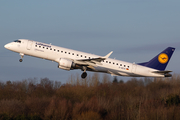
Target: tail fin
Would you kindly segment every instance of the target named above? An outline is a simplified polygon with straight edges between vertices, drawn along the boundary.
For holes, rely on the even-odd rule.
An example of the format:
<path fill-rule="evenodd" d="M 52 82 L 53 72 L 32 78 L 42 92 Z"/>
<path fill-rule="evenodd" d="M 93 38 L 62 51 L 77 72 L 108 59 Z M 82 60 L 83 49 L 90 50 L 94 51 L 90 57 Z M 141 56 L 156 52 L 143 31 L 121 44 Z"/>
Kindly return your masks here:
<path fill-rule="evenodd" d="M 172 55 L 175 50 L 175 48 L 171 47 L 166 48 L 164 51 L 163 51 L 160 53 L 155 57 L 148 62 L 143 63 L 139 63 L 139 65 L 145 66 L 148 67 L 162 71 L 165 70 L 166 67 Z"/>

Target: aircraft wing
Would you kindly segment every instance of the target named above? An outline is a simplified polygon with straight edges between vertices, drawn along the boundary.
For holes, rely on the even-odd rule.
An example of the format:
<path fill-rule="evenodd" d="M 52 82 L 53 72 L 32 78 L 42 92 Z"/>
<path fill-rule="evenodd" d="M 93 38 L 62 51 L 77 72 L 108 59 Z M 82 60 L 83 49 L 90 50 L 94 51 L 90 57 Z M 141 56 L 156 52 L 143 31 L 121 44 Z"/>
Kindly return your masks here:
<path fill-rule="evenodd" d="M 97 66 L 97 64 L 100 65 L 102 65 L 101 62 L 102 61 L 108 58 L 113 52 L 112 50 L 110 53 L 103 57 L 94 58 L 90 59 L 82 59 L 74 60 L 75 63 L 81 65 L 90 66 L 88 67 L 94 69 L 92 68 Z"/>

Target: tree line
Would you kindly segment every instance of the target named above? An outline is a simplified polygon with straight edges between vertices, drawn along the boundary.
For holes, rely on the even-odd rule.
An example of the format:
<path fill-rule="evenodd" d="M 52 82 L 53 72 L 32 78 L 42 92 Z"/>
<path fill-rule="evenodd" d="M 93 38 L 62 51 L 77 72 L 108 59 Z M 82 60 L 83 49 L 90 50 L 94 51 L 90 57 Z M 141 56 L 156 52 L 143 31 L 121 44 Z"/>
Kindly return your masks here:
<path fill-rule="evenodd" d="M 170 78 L 139 78 L 141 79 L 132 78 L 126 82 L 119 80 L 116 77 L 112 82 L 106 74 L 101 79 L 98 74 L 93 74 L 95 75 L 90 76 L 85 79 L 80 79 L 75 75 L 70 77 L 66 84 L 61 84 L 60 80 L 58 81 L 49 80 L 48 78 L 41 78 L 38 83 L 36 79 L 30 79 L 19 81 L 14 81 L 0 82 L 0 119 L 5 120 L 166 120 L 172 119 L 175 120 L 179 120 L 180 118 L 180 75 L 175 74 Z"/>

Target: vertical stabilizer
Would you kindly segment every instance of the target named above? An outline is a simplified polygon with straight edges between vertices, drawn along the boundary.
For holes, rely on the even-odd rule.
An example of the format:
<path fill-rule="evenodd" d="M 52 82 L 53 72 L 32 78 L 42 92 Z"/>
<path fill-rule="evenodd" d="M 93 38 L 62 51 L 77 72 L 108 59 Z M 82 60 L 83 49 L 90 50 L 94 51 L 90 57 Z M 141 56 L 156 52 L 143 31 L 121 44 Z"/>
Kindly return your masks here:
<path fill-rule="evenodd" d="M 172 55 L 175 50 L 175 48 L 171 47 L 169 47 L 167 48 L 152 59 L 148 62 L 143 63 L 139 63 L 139 65 L 145 66 L 148 67 L 162 71 L 165 70 L 166 67 L 168 63 L 169 62 Z"/>

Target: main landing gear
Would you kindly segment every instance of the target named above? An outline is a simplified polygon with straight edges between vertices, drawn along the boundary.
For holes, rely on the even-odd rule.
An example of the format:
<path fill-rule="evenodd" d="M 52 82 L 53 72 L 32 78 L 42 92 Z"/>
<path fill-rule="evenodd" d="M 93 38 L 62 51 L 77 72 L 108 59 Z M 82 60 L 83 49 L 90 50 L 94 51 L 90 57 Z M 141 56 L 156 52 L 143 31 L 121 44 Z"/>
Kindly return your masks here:
<path fill-rule="evenodd" d="M 21 59 L 19 59 L 19 62 L 22 62 L 23 60 L 24 54 L 22 53 L 20 53 Z"/>
<path fill-rule="evenodd" d="M 83 79 L 87 77 L 87 73 L 85 72 L 83 72 L 81 76 L 82 79 L 83 77 Z"/>
<path fill-rule="evenodd" d="M 86 69 L 88 68 L 85 66 L 83 66 L 82 69 L 84 71 L 81 76 L 82 80 L 83 79 L 87 77 Z"/>

